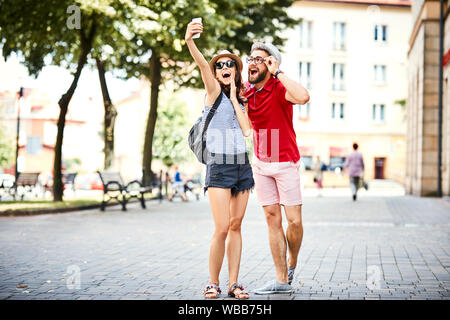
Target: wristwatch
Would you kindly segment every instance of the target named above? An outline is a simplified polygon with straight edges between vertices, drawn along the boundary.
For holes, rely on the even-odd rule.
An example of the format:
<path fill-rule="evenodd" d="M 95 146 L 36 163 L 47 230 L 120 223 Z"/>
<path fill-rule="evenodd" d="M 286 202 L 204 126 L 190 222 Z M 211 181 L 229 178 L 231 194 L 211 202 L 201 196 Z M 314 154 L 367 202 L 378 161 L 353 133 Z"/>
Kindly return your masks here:
<path fill-rule="evenodd" d="M 278 79 L 278 75 L 281 73 L 285 73 L 279 69 L 274 73 L 274 77 L 277 79 Z"/>

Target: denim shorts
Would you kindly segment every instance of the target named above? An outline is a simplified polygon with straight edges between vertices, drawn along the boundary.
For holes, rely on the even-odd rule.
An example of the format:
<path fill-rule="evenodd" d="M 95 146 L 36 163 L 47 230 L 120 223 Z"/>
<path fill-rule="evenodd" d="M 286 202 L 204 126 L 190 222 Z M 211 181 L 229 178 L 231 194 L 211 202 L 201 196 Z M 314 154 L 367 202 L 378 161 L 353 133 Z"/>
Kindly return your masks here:
<path fill-rule="evenodd" d="M 206 172 L 204 192 L 207 192 L 208 187 L 227 188 L 231 189 L 232 196 L 236 196 L 239 192 L 252 189 L 255 183 L 253 178 L 253 174 L 251 166 L 249 162 L 247 154 L 243 157 L 239 157 L 240 161 L 236 161 L 238 156 L 234 156 L 234 161 L 230 161 L 229 154 L 227 157 L 227 161 L 217 161 L 206 166 Z"/>

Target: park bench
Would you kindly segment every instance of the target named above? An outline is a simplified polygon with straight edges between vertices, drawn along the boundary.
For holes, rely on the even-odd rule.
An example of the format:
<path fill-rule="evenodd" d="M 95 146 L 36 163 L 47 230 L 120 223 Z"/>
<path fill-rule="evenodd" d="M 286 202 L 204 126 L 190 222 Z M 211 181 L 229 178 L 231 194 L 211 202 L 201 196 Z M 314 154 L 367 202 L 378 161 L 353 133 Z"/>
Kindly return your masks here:
<path fill-rule="evenodd" d="M 75 181 L 77 174 L 78 173 L 64 173 L 63 172 L 62 177 L 63 190 L 70 189 L 75 192 Z M 51 180 L 46 182 L 43 186 L 45 192 L 50 192 L 50 194 L 53 194 L 53 181 Z"/>
<path fill-rule="evenodd" d="M 126 205 L 131 198 L 135 198 L 139 199 L 142 209 L 146 208 L 144 195 L 147 193 L 153 193 L 153 189 L 157 189 L 160 191 L 152 198 L 158 198 L 162 201 L 162 185 L 160 176 L 159 179 L 154 177 L 149 185 L 144 186 L 142 182 L 138 180 L 134 180 L 126 184 L 123 181 L 119 172 L 113 171 L 97 171 L 103 184 L 103 195 L 100 209 L 104 212 L 106 203 L 113 199 L 119 202 L 122 206 L 122 210 L 126 212 Z"/>
<path fill-rule="evenodd" d="M 21 200 L 23 200 L 26 193 L 30 193 L 34 191 L 38 183 L 38 178 L 41 172 L 19 172 L 17 180 L 11 187 L 10 185 L 6 186 L 8 193 L 12 195 L 15 201 L 16 200 L 16 196 L 20 196 Z"/>
<path fill-rule="evenodd" d="M 64 173 L 63 176 L 63 184 L 65 189 L 69 188 L 75 191 L 75 179 L 77 175 L 77 173 Z"/>
<path fill-rule="evenodd" d="M 6 194 L 6 196 L 10 195 L 10 191 L 14 186 L 14 177 L 7 175 L 9 176 L 4 176 L 0 177 L 0 201 Z"/>

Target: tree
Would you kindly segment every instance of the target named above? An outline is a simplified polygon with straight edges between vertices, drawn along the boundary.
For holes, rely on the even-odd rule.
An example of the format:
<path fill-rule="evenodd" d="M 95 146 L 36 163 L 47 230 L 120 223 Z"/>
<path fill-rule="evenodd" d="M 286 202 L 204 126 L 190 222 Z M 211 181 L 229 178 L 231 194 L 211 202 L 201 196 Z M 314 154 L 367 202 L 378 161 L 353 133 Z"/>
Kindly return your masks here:
<path fill-rule="evenodd" d="M 186 142 L 186 131 L 189 130 L 187 103 L 181 99 L 180 95 L 170 91 L 163 91 L 158 112 L 154 138 L 153 143 L 153 154 L 154 158 L 160 159 L 165 165 L 169 167 L 176 163 L 182 163 L 186 161 L 194 159 L 193 155 Z"/>
<path fill-rule="evenodd" d="M 130 17 L 124 20 L 123 28 L 130 39 L 126 54 L 116 51 L 116 67 L 125 69 L 128 77 L 143 76 L 150 80 L 151 86 L 150 108 L 145 135 L 143 155 L 144 183 L 150 182 L 153 142 L 158 111 L 158 102 L 160 85 L 168 81 L 180 86 L 200 87 L 200 76 L 187 49 L 184 45 L 184 36 L 186 27 L 193 17 L 203 17 L 204 33 L 196 42 L 208 58 L 221 49 L 228 48 L 239 54 L 245 54 L 249 52 L 252 42 L 257 38 L 265 38 L 280 46 L 285 40 L 279 35 L 279 31 L 294 26 L 298 21 L 287 16 L 286 9 L 295 1 L 291 0 L 268 1 L 250 0 L 236 1 L 214 0 L 188 0 L 184 1 L 168 0 L 163 2 L 143 1 L 135 1 L 140 10 L 142 17 L 134 19 Z M 147 16 L 146 20 L 141 18 Z"/>
<path fill-rule="evenodd" d="M 68 106 L 77 86 L 83 68 L 88 62 L 88 56 L 94 48 L 97 55 L 101 50 L 103 37 L 107 36 L 123 13 L 135 5 L 132 1 L 106 0 L 77 0 L 75 6 L 72 0 L 44 0 L 40 1 L 24 0 L 19 3 L 13 0 L 0 0 L 0 36 L 3 54 L 6 58 L 13 52 L 20 53 L 30 74 L 36 77 L 44 66 L 44 61 L 49 60 L 51 64 L 62 66 L 73 72 L 73 80 L 69 88 L 61 97 L 59 101 L 60 112 L 57 122 L 57 135 L 54 152 L 54 166 L 53 170 L 54 180 L 53 189 L 54 201 L 62 201 L 63 191 L 61 170 L 62 164 L 62 148 L 66 114 L 68 110 Z M 109 97 L 104 95 L 104 100 L 108 102 Z M 109 124 L 105 120 L 105 125 Z M 110 132 L 106 130 L 106 135 Z M 105 87 L 103 82 L 102 89 Z"/>
<path fill-rule="evenodd" d="M 69 1 L 48 0 L 39 2 L 28 0 L 22 1 L 19 6 L 15 0 L 1 0 L 0 6 L 2 14 L 0 20 L 0 34 L 3 44 L 3 53 L 6 58 L 13 52 L 21 53 L 29 72 L 36 77 L 44 65 L 45 57 L 51 57 L 55 64 L 60 64 L 64 61 L 71 67 L 75 69 L 73 81 L 67 91 L 62 96 L 59 101 L 60 112 L 57 123 L 58 130 L 55 146 L 54 167 L 53 171 L 54 177 L 54 201 L 62 201 L 62 183 L 61 179 L 62 145 L 65 120 L 69 103 L 77 86 L 80 75 L 91 49 L 97 26 L 94 13 L 85 16 L 79 30 L 68 30 L 66 22 L 66 9 L 73 3 Z"/>
<path fill-rule="evenodd" d="M 111 167 L 114 156 L 114 129 L 115 119 L 117 115 L 117 111 L 112 102 L 109 93 L 106 81 L 105 72 L 105 61 L 97 57 L 96 60 L 95 58 L 98 71 L 104 106 L 104 123 L 103 138 L 105 146 L 104 147 L 104 168 L 105 170 Z"/>

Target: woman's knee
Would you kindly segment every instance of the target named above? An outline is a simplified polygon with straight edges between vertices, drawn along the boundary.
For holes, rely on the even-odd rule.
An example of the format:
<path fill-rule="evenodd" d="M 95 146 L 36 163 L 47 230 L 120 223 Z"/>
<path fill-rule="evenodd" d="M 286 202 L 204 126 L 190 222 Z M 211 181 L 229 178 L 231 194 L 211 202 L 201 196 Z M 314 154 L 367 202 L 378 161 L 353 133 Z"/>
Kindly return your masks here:
<path fill-rule="evenodd" d="M 222 239 L 226 239 L 230 226 L 230 224 L 222 224 L 224 225 L 216 226 L 214 233 L 214 236 L 219 238 Z"/>
<path fill-rule="evenodd" d="M 229 227 L 229 231 L 239 231 L 241 230 L 242 218 L 231 218 L 230 221 Z"/>

